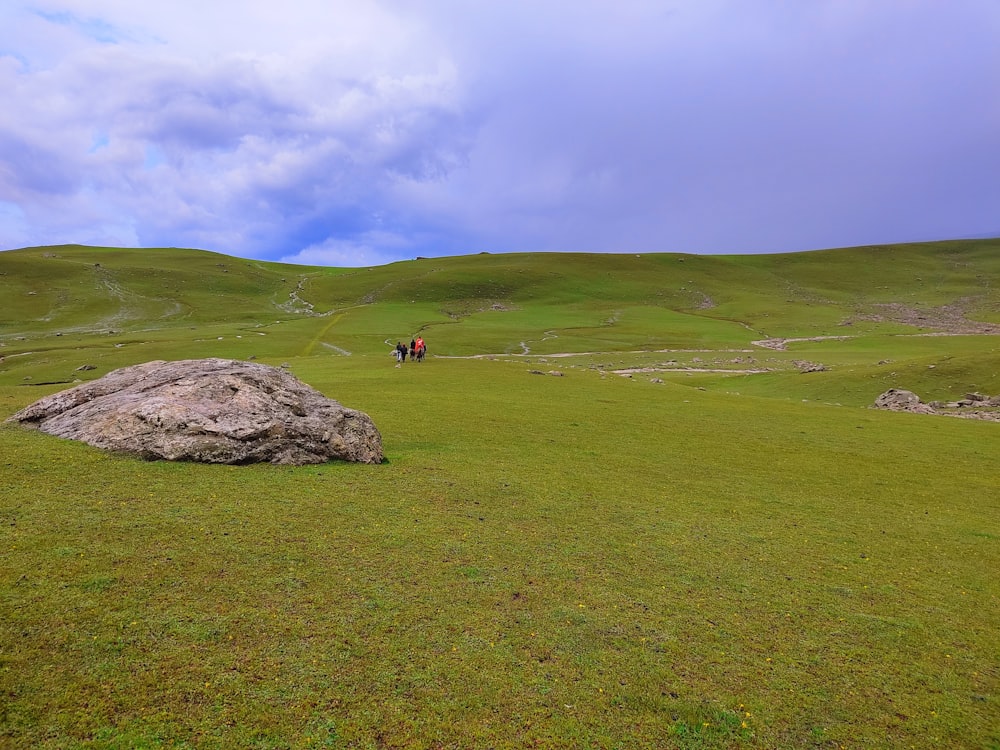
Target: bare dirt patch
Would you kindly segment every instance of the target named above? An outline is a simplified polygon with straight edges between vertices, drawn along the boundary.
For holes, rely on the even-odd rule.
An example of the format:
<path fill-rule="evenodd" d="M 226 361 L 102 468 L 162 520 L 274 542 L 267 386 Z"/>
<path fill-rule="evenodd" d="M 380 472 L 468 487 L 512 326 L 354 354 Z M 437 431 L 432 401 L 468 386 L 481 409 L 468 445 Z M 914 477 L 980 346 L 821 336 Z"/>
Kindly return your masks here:
<path fill-rule="evenodd" d="M 764 348 L 781 351 L 786 350 L 787 344 L 799 342 L 813 342 L 829 340 L 846 340 L 856 337 L 847 335 L 839 335 L 837 336 L 822 336 L 791 338 L 772 338 L 761 340 L 752 341 L 751 344 Z"/>

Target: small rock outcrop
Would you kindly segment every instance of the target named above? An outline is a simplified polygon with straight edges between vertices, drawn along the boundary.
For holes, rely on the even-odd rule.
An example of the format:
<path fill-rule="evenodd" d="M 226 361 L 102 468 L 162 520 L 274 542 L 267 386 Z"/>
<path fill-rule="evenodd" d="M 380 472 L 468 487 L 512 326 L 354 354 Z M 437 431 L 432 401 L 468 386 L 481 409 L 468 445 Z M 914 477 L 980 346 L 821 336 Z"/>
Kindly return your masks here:
<path fill-rule="evenodd" d="M 53 435 L 82 441 L 97 447 L 153 459 L 231 464 L 264 462 L 295 465 L 321 463 L 331 459 L 374 464 L 383 462 L 382 438 L 368 414 L 341 406 L 282 369 L 257 363 L 220 359 L 156 361 L 116 370 L 99 379 L 41 399 L 7 419 Z"/>
<path fill-rule="evenodd" d="M 933 409 L 928 405 L 923 403 L 917 394 L 907 390 L 897 389 L 890 389 L 877 397 L 874 407 L 880 409 L 921 413 L 933 413 Z"/>
<path fill-rule="evenodd" d="M 792 364 L 802 373 L 826 372 L 828 368 L 821 363 L 818 363 L 806 361 L 801 361 L 795 360 Z"/>
<path fill-rule="evenodd" d="M 937 402 L 925 403 L 913 392 L 900 389 L 891 389 L 879 395 L 873 406 L 874 408 L 925 414 L 940 415 L 1000 422 L 1000 396 L 987 396 L 980 394 L 966 394 L 965 398 L 955 402 Z"/>

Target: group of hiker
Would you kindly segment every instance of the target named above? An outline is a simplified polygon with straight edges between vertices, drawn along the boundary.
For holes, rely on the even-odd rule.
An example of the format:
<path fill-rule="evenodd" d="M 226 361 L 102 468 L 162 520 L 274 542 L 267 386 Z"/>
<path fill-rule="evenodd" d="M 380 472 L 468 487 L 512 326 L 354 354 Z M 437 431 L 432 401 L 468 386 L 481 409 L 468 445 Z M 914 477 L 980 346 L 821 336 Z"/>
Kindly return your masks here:
<path fill-rule="evenodd" d="M 426 353 L 426 346 L 422 336 L 418 336 L 412 339 L 408 348 L 403 342 L 398 342 L 392 353 L 396 357 L 397 363 L 398 367 L 405 361 L 408 353 L 412 361 L 422 361 Z"/>

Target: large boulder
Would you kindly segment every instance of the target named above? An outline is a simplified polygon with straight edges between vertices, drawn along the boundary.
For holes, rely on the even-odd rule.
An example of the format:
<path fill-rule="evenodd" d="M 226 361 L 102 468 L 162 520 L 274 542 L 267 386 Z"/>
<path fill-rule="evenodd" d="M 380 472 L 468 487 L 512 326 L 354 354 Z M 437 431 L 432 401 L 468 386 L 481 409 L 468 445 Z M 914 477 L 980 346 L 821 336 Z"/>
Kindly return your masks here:
<path fill-rule="evenodd" d="M 156 361 L 116 370 L 99 379 L 41 399 L 7 419 L 57 436 L 79 440 L 94 446 L 148 458 L 230 464 L 261 462 L 298 465 L 320 463 L 332 459 L 379 464 L 383 459 L 381 436 L 369 416 L 333 401 L 280 368 L 254 363 L 221 359 Z"/>

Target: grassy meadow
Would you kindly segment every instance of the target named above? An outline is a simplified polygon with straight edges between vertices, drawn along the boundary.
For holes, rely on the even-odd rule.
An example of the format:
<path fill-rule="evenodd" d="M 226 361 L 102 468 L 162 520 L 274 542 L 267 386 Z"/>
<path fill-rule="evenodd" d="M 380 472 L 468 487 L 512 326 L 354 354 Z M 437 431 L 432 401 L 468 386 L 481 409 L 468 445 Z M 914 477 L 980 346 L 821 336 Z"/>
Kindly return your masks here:
<path fill-rule="evenodd" d="M 485 254 L 348 270 L 280 265 L 198 251 L 52 247 L 0 252 L 0 421 L 43 396 L 141 361 L 219 356 L 286 365 L 303 381 L 373 418 L 384 439 L 384 465 L 222 466 L 140 461 L 0 422 L 0 748 L 1000 748 L 1000 425 L 992 422 L 876 411 L 867 407 L 890 386 L 913 390 L 926 400 L 1000 393 L 1000 241 L 990 240 L 761 256 Z M 419 332 L 428 340 L 429 360 L 395 367 L 390 346 Z"/>

